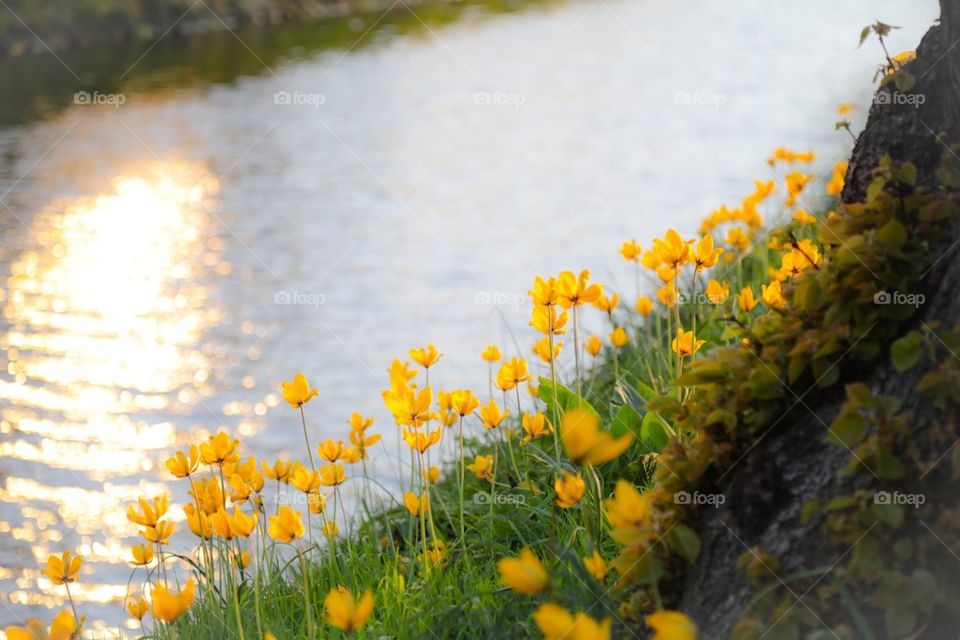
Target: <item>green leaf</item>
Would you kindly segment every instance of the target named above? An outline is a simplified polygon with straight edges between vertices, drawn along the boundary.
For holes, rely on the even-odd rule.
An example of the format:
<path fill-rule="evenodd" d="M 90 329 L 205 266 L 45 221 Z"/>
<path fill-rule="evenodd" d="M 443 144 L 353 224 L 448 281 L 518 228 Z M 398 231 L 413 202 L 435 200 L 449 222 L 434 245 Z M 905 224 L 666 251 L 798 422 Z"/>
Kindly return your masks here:
<path fill-rule="evenodd" d="M 920 336 L 916 333 L 912 332 L 896 341 L 891 345 L 891 360 L 895 368 L 901 373 L 913 367 L 919 361 L 921 354 L 922 341 Z"/>
<path fill-rule="evenodd" d="M 637 390 L 645 401 L 648 401 L 657 396 L 657 392 L 651 387 L 641 380 L 638 380 L 636 386 Z"/>
<path fill-rule="evenodd" d="M 910 91 L 916 86 L 916 77 L 911 73 L 901 69 L 894 74 L 894 82 L 898 90 L 905 93 Z"/>
<path fill-rule="evenodd" d="M 872 25 L 868 25 L 862 29 L 859 40 L 858 47 L 862 45 L 866 39 L 870 34 L 872 29 Z"/>
<path fill-rule="evenodd" d="M 648 448 L 653 453 L 659 453 L 666 445 L 669 441 L 668 435 L 661 422 L 659 417 L 653 412 L 648 412 L 643 418 L 640 429 L 640 437 L 642 444 Z"/>
<path fill-rule="evenodd" d="M 878 229 L 877 234 L 877 240 L 882 247 L 892 252 L 898 252 L 907 240 L 907 230 L 901 222 L 892 216 L 889 221 Z"/>
<path fill-rule="evenodd" d="M 600 420 L 600 416 L 594 407 L 590 403 L 562 385 L 557 382 L 556 389 L 556 403 L 561 415 L 571 409 L 579 408 L 587 411 L 595 416 Z M 537 391 L 538 398 L 546 403 L 551 412 L 554 407 L 554 402 L 553 381 L 549 378 L 541 377 L 539 379 L 539 385 Z"/>
<path fill-rule="evenodd" d="M 668 536 L 668 545 L 680 556 L 687 560 L 688 563 L 693 564 L 700 553 L 701 547 L 701 542 L 697 533 L 687 526 L 683 524 L 676 524 L 671 530 Z"/>
<path fill-rule="evenodd" d="M 873 503 L 871 510 L 875 517 L 882 522 L 894 528 L 898 528 L 902 524 L 904 516 L 904 510 L 902 505 L 889 503 L 885 504 Z"/>
<path fill-rule="evenodd" d="M 618 410 L 614 417 L 610 430 L 615 437 L 619 437 L 627 433 L 632 433 L 639 437 L 641 436 L 641 429 L 642 419 L 639 413 L 631 405 L 623 405 Z"/>
<path fill-rule="evenodd" d="M 849 448 L 860 442 L 866 436 L 868 425 L 864 417 L 857 413 L 846 413 L 840 415 L 831 425 L 826 440 L 829 443 Z"/>
<path fill-rule="evenodd" d="M 853 496 L 847 495 L 843 495 L 832 498 L 825 507 L 825 511 L 838 511 L 858 505 L 858 501 Z"/>
<path fill-rule="evenodd" d="M 916 184 L 917 170 L 916 166 L 910 162 L 905 162 L 899 166 L 895 178 L 901 183 L 913 186 Z"/>
<path fill-rule="evenodd" d="M 915 608 L 896 607 L 887 609 L 885 616 L 886 625 L 889 637 L 895 638 L 906 637 L 915 629 L 917 622 L 917 616 Z"/>
<path fill-rule="evenodd" d="M 947 156 L 942 160 L 940 165 L 937 170 L 936 175 L 939 182 L 944 186 L 950 188 L 960 188 L 960 162 L 953 157 Z"/>

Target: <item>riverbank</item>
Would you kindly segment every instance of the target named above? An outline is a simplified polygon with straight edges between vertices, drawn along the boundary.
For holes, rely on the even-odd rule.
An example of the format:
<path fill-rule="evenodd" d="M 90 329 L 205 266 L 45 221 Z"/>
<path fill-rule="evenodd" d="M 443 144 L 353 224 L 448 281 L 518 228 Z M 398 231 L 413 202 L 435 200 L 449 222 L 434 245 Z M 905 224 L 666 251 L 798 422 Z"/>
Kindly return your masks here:
<path fill-rule="evenodd" d="M 63 53 L 81 48 L 153 42 L 161 38 L 182 37 L 288 24 L 307 24 L 349 16 L 398 10 L 408 12 L 412 8 L 430 5 L 457 7 L 482 6 L 505 10 L 527 3 L 523 0 L 484 0 L 479 2 L 452 0 L 164 0 L 149 6 L 144 2 L 125 2 L 121 0 L 96 0 L 86 3 L 47 4 L 24 0 L 10 0 L 0 12 L 0 57 L 18 57 L 34 54 Z"/>

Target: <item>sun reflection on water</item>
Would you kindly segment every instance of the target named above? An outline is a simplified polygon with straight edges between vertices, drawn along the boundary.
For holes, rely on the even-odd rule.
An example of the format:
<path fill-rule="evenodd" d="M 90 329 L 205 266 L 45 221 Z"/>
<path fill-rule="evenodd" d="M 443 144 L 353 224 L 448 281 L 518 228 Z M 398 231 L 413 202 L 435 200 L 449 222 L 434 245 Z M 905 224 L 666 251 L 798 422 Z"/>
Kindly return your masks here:
<path fill-rule="evenodd" d="M 81 580 L 72 592 L 76 599 L 90 604 L 122 602 L 129 571 L 126 566 L 130 538 L 137 531 L 125 518 L 125 505 L 140 495 L 154 495 L 165 488 L 156 465 L 161 453 L 178 444 L 178 420 L 208 393 L 217 354 L 202 348 L 204 332 L 220 320 L 204 281 L 231 272 L 213 232 L 210 212 L 218 181 L 202 167 L 170 160 L 121 174 L 98 196 L 56 200 L 35 214 L 25 248 L 11 266 L 2 294 L 4 332 L 0 345 L 7 358 L 6 372 L 0 375 L 0 546 L 6 566 L 0 567 L 0 576 L 10 588 L 0 594 L 0 600 L 35 608 L 62 605 L 62 594 L 48 586 L 38 568 L 50 553 L 74 548 L 86 557 Z M 50 617 L 39 609 L 32 614 Z"/>

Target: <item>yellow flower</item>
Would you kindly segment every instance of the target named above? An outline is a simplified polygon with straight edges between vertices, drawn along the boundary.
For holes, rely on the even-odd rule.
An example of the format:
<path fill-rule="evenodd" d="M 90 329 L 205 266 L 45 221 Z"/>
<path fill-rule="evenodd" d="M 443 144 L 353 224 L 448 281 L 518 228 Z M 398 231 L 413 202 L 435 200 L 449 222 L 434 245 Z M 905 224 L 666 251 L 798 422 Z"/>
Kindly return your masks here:
<path fill-rule="evenodd" d="M 337 587 L 330 590 L 325 599 L 325 605 L 327 620 L 332 626 L 347 632 L 359 630 L 363 627 L 373 610 L 374 604 L 374 597 L 370 589 L 365 592 L 357 603 L 350 591 L 342 587 Z"/>
<path fill-rule="evenodd" d="M 740 309 L 745 312 L 748 313 L 754 309 L 759 302 L 754 296 L 753 290 L 749 287 L 744 287 L 736 297 Z"/>
<path fill-rule="evenodd" d="M 527 595 L 535 595 L 544 591 L 549 583 L 549 575 L 539 560 L 530 549 L 523 549 L 519 557 L 503 558 L 498 561 L 498 566 L 503 584 L 519 593 Z"/>
<path fill-rule="evenodd" d="M 136 598 L 132 597 L 128 598 L 126 602 L 126 610 L 130 613 L 131 617 L 139 621 L 145 616 L 149 608 L 147 601 L 141 596 Z"/>
<path fill-rule="evenodd" d="M 387 370 L 391 383 L 391 387 L 406 387 L 410 380 L 417 376 L 418 372 L 410 368 L 409 363 L 405 363 L 396 358 Z"/>
<path fill-rule="evenodd" d="M 456 412 L 452 410 L 441 412 L 439 419 L 441 423 L 444 427 L 451 427 L 457 424 L 459 416 Z"/>
<path fill-rule="evenodd" d="M 169 458 L 166 462 L 166 466 L 174 477 L 181 478 L 190 476 L 199 467 L 199 451 L 197 447 L 191 444 L 186 455 L 183 451 L 177 451 L 173 457 Z"/>
<path fill-rule="evenodd" d="M 673 229 L 669 229 L 662 240 L 658 239 L 654 239 L 654 248 L 659 262 L 673 269 L 677 269 L 688 261 L 690 250 L 690 245 L 682 239 L 678 232 Z"/>
<path fill-rule="evenodd" d="M 727 283 L 721 283 L 714 279 L 709 279 L 706 291 L 706 295 L 711 303 L 716 305 L 721 304 L 726 300 L 730 292 Z"/>
<path fill-rule="evenodd" d="M 697 640 L 697 629 L 692 620 L 681 612 L 666 610 L 661 610 L 646 616 L 645 621 L 655 633 L 650 640 Z"/>
<path fill-rule="evenodd" d="M 239 440 L 231 440 L 228 434 L 223 431 L 219 431 L 216 435 L 209 438 L 208 441 L 200 445 L 200 453 L 203 463 L 209 465 L 222 465 L 228 463 L 235 463 L 241 458 L 237 452 L 239 445 Z"/>
<path fill-rule="evenodd" d="M 297 461 L 293 465 L 293 470 L 290 476 L 289 483 L 294 487 L 303 493 L 308 494 L 318 488 L 322 483 L 320 471 L 308 469 Z"/>
<path fill-rule="evenodd" d="M 641 262 L 643 266 L 650 270 L 656 270 L 660 263 L 659 257 L 657 253 L 653 248 L 642 255 Z"/>
<path fill-rule="evenodd" d="M 538 437 L 549 434 L 553 432 L 553 428 L 546 416 L 542 411 L 535 414 L 524 413 L 522 419 L 522 428 L 527 434 L 523 439 L 522 443 L 528 443 Z"/>
<path fill-rule="evenodd" d="M 329 538 L 334 538 L 339 534 L 339 530 L 338 526 L 335 521 L 331 520 L 327 520 L 322 527 L 321 531 L 323 535 Z"/>
<path fill-rule="evenodd" d="M 283 461 L 278 458 L 272 466 L 268 466 L 265 459 L 261 463 L 264 474 L 269 478 L 279 482 L 288 483 L 291 470 L 291 465 L 289 461 Z"/>
<path fill-rule="evenodd" d="M 652 516 L 652 508 L 649 495 L 639 493 L 631 483 L 623 479 L 619 479 L 615 485 L 614 496 L 605 500 L 604 505 L 612 530 L 612 537 L 623 544 L 629 544 L 636 541 L 636 531 L 648 525 Z"/>
<path fill-rule="evenodd" d="M 837 114 L 841 116 L 851 114 L 854 110 L 854 104 L 844 102 L 837 106 Z"/>
<path fill-rule="evenodd" d="M 441 471 L 438 467 L 434 466 L 430 466 L 429 469 L 423 471 L 424 478 L 428 483 L 433 484 L 437 484 L 441 475 Z"/>
<path fill-rule="evenodd" d="M 268 535 L 277 541 L 290 543 L 304 535 L 305 528 L 301 520 L 301 514 L 288 506 L 280 506 L 277 515 L 269 517 Z"/>
<path fill-rule="evenodd" d="M 568 472 L 564 471 L 562 478 L 556 479 L 554 486 L 557 496 L 556 505 L 563 509 L 568 509 L 579 503 L 582 499 L 586 486 L 580 474 L 573 475 Z"/>
<path fill-rule="evenodd" d="M 473 413 L 479 407 L 480 401 L 470 390 L 456 390 L 451 393 L 451 407 L 459 416 L 464 417 Z"/>
<path fill-rule="evenodd" d="M 649 297 L 645 296 L 641 296 L 637 298 L 636 306 L 636 310 L 642 317 L 647 317 L 651 314 L 653 306 L 653 301 Z"/>
<path fill-rule="evenodd" d="M 808 224 L 817 222 L 816 218 L 803 209 L 799 209 L 795 211 L 793 216 L 793 220 L 802 223 Z"/>
<path fill-rule="evenodd" d="M 534 288 L 527 292 L 533 300 L 534 307 L 548 307 L 557 304 L 557 282 L 555 278 L 544 279 L 539 277 L 535 277 Z"/>
<path fill-rule="evenodd" d="M 236 536 L 244 538 L 249 537 L 255 529 L 257 520 L 256 512 L 252 516 L 248 516 L 241 511 L 238 507 L 235 507 L 232 515 L 223 510 L 221 510 L 211 516 L 211 519 L 214 530 L 222 539 L 231 540 Z"/>
<path fill-rule="evenodd" d="M 501 423 L 509 413 L 509 409 L 501 410 L 492 398 L 487 405 L 480 408 L 480 415 L 483 427 L 488 429 L 495 428 L 501 424 Z"/>
<path fill-rule="evenodd" d="M 833 169 L 832 177 L 826 186 L 826 193 L 830 196 L 838 196 L 842 192 L 845 182 L 845 178 L 848 167 L 848 163 L 844 161 L 841 161 L 836 163 Z"/>
<path fill-rule="evenodd" d="M 774 281 L 767 285 L 761 285 L 762 291 L 762 299 L 769 308 L 782 308 L 788 303 L 781 293 L 781 286 L 779 281 Z"/>
<path fill-rule="evenodd" d="M 78 578 L 79 573 L 82 563 L 82 558 L 79 556 L 74 556 L 68 551 L 64 551 L 61 556 L 51 555 L 48 558 L 47 564 L 42 572 L 56 585 L 60 585 L 75 582 Z"/>
<path fill-rule="evenodd" d="M 374 424 L 375 420 L 373 417 L 363 417 L 360 413 L 354 412 L 347 421 L 347 423 L 350 427 L 352 431 L 357 431 L 362 432 Z"/>
<path fill-rule="evenodd" d="M 180 592 L 175 594 L 160 584 L 154 586 L 151 592 L 151 610 L 155 618 L 169 624 L 173 623 L 187 611 L 193 603 L 195 595 L 195 583 L 191 577 Z"/>
<path fill-rule="evenodd" d="M 224 476 L 231 477 L 235 475 L 239 476 L 252 492 L 258 492 L 263 488 L 264 478 L 257 469 L 257 463 L 254 457 L 250 456 L 246 462 L 224 465 Z"/>
<path fill-rule="evenodd" d="M 137 513 L 133 505 L 128 505 L 127 514 L 127 519 L 132 523 L 143 526 L 155 526 L 160 518 L 165 515 L 168 509 L 168 496 L 164 493 L 154 498 L 152 505 L 141 497 L 137 500 L 142 512 Z"/>
<path fill-rule="evenodd" d="M 388 407 L 394 415 L 398 425 L 411 427 L 415 429 L 436 418 L 436 414 L 430 411 L 432 400 L 432 387 L 426 387 L 418 392 L 412 389 L 407 389 L 397 397 L 393 397 L 389 392 L 384 392 L 384 398 Z"/>
<path fill-rule="evenodd" d="M 318 445 L 318 455 L 329 462 L 335 462 L 343 456 L 344 448 L 344 444 L 342 440 L 336 441 L 330 439 Z"/>
<path fill-rule="evenodd" d="M 289 403 L 292 408 L 300 408 L 320 393 L 315 389 L 311 389 L 306 378 L 302 373 L 297 373 L 292 382 L 282 382 L 282 397 Z"/>
<path fill-rule="evenodd" d="M 577 276 L 571 271 L 565 271 L 560 273 L 557 280 L 557 304 L 566 309 L 588 303 L 594 303 L 602 294 L 602 286 L 598 284 L 589 284 L 590 272 L 585 269 Z"/>
<path fill-rule="evenodd" d="M 477 455 L 473 463 L 466 466 L 466 468 L 482 480 L 492 480 L 493 476 L 493 455 Z"/>
<path fill-rule="evenodd" d="M 142 528 L 139 532 L 143 538 L 148 541 L 157 544 L 165 544 L 169 541 L 169 537 L 173 534 L 175 527 L 173 521 L 169 520 L 161 520 L 155 526 Z"/>
<path fill-rule="evenodd" d="M 195 536 L 208 539 L 212 536 L 212 526 L 208 514 L 201 511 L 199 515 L 194 504 L 188 503 L 183 508 L 186 515 L 189 529 Z"/>
<path fill-rule="evenodd" d="M 735 248 L 737 251 L 742 252 L 749 248 L 751 240 L 749 235 L 740 227 L 733 227 L 728 230 L 725 240 L 725 242 Z M 735 256 L 728 255 L 729 259 Z"/>
<path fill-rule="evenodd" d="M 491 363 L 499 361 L 501 359 L 502 355 L 498 347 L 494 345 L 490 344 L 485 348 L 481 354 L 482 359 L 486 361 Z"/>
<path fill-rule="evenodd" d="M 250 560 L 250 553 L 246 551 L 242 551 L 234 557 L 235 564 L 241 569 L 245 569 L 249 566 Z"/>
<path fill-rule="evenodd" d="M 677 301 L 677 291 L 672 283 L 665 285 L 656 291 L 656 295 L 659 301 L 668 308 L 673 308 Z"/>
<path fill-rule="evenodd" d="M 563 345 L 563 342 L 555 342 L 553 348 L 552 356 L 550 350 L 549 337 L 545 337 L 534 344 L 533 351 L 545 363 L 549 363 L 557 359 Z"/>
<path fill-rule="evenodd" d="M 677 276 L 679 267 L 674 267 L 669 265 L 665 265 L 657 268 L 656 273 L 663 283 L 672 283 Z"/>
<path fill-rule="evenodd" d="M 623 243 L 619 251 L 621 256 L 628 261 L 639 262 L 642 254 L 642 247 L 633 239 L 628 242 Z"/>
<path fill-rule="evenodd" d="M 153 546 L 145 544 L 138 545 L 133 545 L 132 550 L 133 564 L 139 566 L 146 566 L 151 562 L 154 556 Z"/>
<path fill-rule="evenodd" d="M 204 513 L 208 515 L 217 511 L 224 503 L 224 498 L 221 490 L 221 486 L 217 478 L 210 477 L 191 481 L 191 489 L 189 493 L 199 502 L 200 507 Z"/>
<path fill-rule="evenodd" d="M 245 481 L 241 475 L 237 474 L 233 474 L 230 478 L 229 483 L 231 489 L 230 493 L 230 497 L 233 502 L 240 504 L 247 501 L 253 492 L 253 487 Z"/>
<path fill-rule="evenodd" d="M 681 328 L 677 328 L 677 336 L 672 342 L 672 351 L 682 357 L 687 357 L 696 353 L 706 341 L 696 339 L 692 331 L 685 331 Z"/>
<path fill-rule="evenodd" d="M 332 464 L 322 466 L 319 471 L 322 481 L 323 486 L 337 486 L 343 483 L 348 479 L 345 473 L 344 467 L 339 463 L 330 463 Z"/>
<path fill-rule="evenodd" d="M 793 206 L 806 185 L 815 177 L 811 174 L 805 174 L 799 171 L 793 171 L 785 177 L 785 183 L 788 195 L 786 202 L 786 206 Z"/>
<path fill-rule="evenodd" d="M 608 297 L 601 295 L 594 302 L 594 306 L 595 306 L 602 311 L 610 315 L 619 303 L 619 298 L 618 294 L 614 293 Z"/>
<path fill-rule="evenodd" d="M 609 617 L 599 622 L 583 612 L 578 612 L 574 615 L 559 605 L 548 602 L 540 605 L 533 615 L 533 619 L 543 634 L 545 640 L 609 640 L 612 626 L 612 621 Z"/>
<path fill-rule="evenodd" d="M 439 361 L 443 354 L 439 352 L 433 344 L 429 344 L 424 348 L 415 348 L 410 350 L 409 354 L 410 358 L 425 368 L 428 369 Z"/>
<path fill-rule="evenodd" d="M 533 379 L 527 372 L 527 364 L 525 360 L 521 358 L 514 358 L 509 361 L 504 362 L 496 376 L 496 386 L 500 389 L 504 391 L 512 390 L 521 382 L 527 381 Z"/>
<path fill-rule="evenodd" d="M 426 513 L 429 509 L 428 495 L 419 496 L 412 492 L 405 492 L 403 498 L 404 504 L 409 512 L 414 516 L 418 516 L 422 511 Z"/>
<path fill-rule="evenodd" d="M 440 441 L 442 436 L 442 432 L 439 428 L 432 432 L 426 433 L 413 432 L 405 430 L 403 432 L 403 439 L 410 447 L 420 453 L 424 453 L 427 449 Z"/>
<path fill-rule="evenodd" d="M 595 550 L 592 555 L 583 558 L 583 562 L 585 567 L 594 578 L 599 581 L 603 581 L 607 572 L 607 565 L 603 558 L 598 551 Z"/>
<path fill-rule="evenodd" d="M 894 67 L 888 70 L 888 74 L 892 74 L 901 68 L 906 64 L 916 59 L 916 51 L 904 51 L 892 57 L 893 66 Z"/>
<path fill-rule="evenodd" d="M 602 348 L 602 343 L 599 337 L 595 335 L 591 335 L 584 343 L 584 346 L 587 352 L 592 356 L 597 356 Z"/>
<path fill-rule="evenodd" d="M 536 330 L 546 335 L 563 335 L 565 332 L 565 326 L 568 320 L 568 315 L 566 311 L 557 312 L 555 306 L 537 306 L 533 308 L 531 324 Z"/>
<path fill-rule="evenodd" d="M 41 620 L 34 618 L 27 620 L 26 627 L 16 627 L 10 626 L 5 629 L 7 640 L 73 640 L 77 630 L 77 621 L 69 610 L 63 610 L 54 617 L 48 632 Z"/>
<path fill-rule="evenodd" d="M 629 341 L 629 337 L 623 328 L 618 326 L 614 330 L 610 335 L 610 340 L 614 347 L 621 348 L 627 345 Z"/>
<path fill-rule="evenodd" d="M 694 249 L 692 260 L 695 266 L 695 271 L 699 271 L 711 268 L 715 266 L 719 257 L 725 250 L 721 247 L 714 249 L 714 241 L 712 235 L 707 234 L 697 243 Z"/>
<path fill-rule="evenodd" d="M 308 507 L 310 512 L 314 514 L 319 514 L 325 511 L 327 503 L 327 494 L 323 494 L 318 491 L 314 491 L 308 494 Z"/>
<path fill-rule="evenodd" d="M 581 409 L 571 409 L 564 415 L 560 430 L 561 439 L 565 449 L 571 461 L 578 465 L 599 465 L 618 457 L 631 443 L 633 435 L 629 432 L 618 438 L 614 438 L 611 434 L 599 428 L 598 419 L 596 415 Z"/>

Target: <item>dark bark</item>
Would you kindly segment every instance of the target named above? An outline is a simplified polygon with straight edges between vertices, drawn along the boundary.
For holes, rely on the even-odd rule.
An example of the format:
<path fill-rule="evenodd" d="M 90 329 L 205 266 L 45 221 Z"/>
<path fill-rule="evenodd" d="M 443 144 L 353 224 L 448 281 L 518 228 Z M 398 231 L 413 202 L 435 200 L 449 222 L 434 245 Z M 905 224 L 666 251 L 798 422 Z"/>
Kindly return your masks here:
<path fill-rule="evenodd" d="M 686 574 L 678 607 L 697 621 L 703 639 L 727 638 L 733 625 L 746 613 L 746 606 L 755 593 L 736 568 L 737 560 L 751 547 L 759 547 L 781 558 L 780 576 L 837 563 L 845 551 L 819 531 L 819 518 L 802 525 L 800 516 L 805 503 L 814 498 L 824 504 L 834 497 L 870 485 L 873 478 L 862 473 L 839 480 L 836 473 L 851 459 L 849 451 L 823 442 L 827 427 L 837 416 L 844 398 L 842 384 L 831 390 L 796 391 L 803 398 L 721 479 L 713 479 L 726 498 L 721 508 L 701 508 L 697 527 L 702 541 L 702 553 Z M 890 100 L 875 99 L 866 126 L 853 151 L 842 199 L 847 203 L 862 200 L 872 171 L 883 155 L 889 154 L 896 165 L 910 160 L 918 167 L 918 183 L 928 186 L 936 184 L 935 172 L 948 144 L 960 141 L 960 0 L 941 0 L 941 22 L 927 32 L 917 50 L 917 59 L 906 68 L 918 78 L 913 93 L 925 96 L 921 106 L 891 104 Z M 913 389 L 924 369 L 920 367 L 904 375 L 890 368 L 854 373 L 851 379 L 865 382 L 875 393 L 900 396 L 921 448 L 933 453 L 946 451 L 950 444 L 930 439 L 940 418 Z M 916 320 L 952 325 L 960 319 L 960 252 L 945 237 L 943 257 L 925 279 L 927 299 Z M 956 637 L 956 631 L 947 620 L 934 620 L 921 637 Z M 942 494 L 931 498 L 956 504 L 956 486 L 944 485 Z M 874 37 L 862 46 L 877 46 Z"/>

